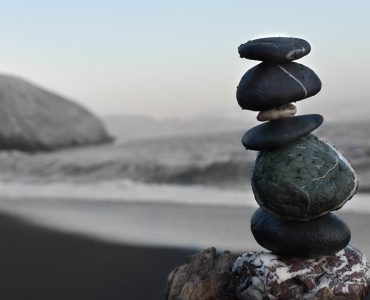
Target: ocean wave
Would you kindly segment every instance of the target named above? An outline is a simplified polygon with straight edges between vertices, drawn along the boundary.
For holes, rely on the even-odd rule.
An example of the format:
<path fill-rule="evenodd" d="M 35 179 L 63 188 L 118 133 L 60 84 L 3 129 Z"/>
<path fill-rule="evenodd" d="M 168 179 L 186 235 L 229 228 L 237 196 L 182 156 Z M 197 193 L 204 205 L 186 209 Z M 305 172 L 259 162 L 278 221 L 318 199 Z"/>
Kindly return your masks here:
<path fill-rule="evenodd" d="M 252 151 L 245 151 L 240 144 L 240 132 L 219 134 L 146 139 L 118 144 L 72 149 L 49 153 L 28 154 L 15 151 L 0 152 L 0 182 L 53 183 L 59 182 L 82 183 L 91 183 L 126 180 L 131 180 L 136 182 L 166 184 L 219 186 L 231 188 L 249 186 L 250 177 L 256 154 Z M 370 188 L 370 147 L 368 139 L 360 139 L 346 135 L 328 139 L 334 141 L 340 151 L 350 158 L 360 180 L 360 192 L 368 192 Z M 357 144 L 349 139 L 357 140 Z"/>
<path fill-rule="evenodd" d="M 249 161 L 232 160 L 216 161 L 197 165 L 193 164 L 187 165 L 168 165 L 157 162 L 129 162 L 113 160 L 93 161 L 74 161 L 52 160 L 48 159 L 40 160 L 20 161 L 18 158 L 11 161 L 7 158 L 5 161 L 0 159 L 0 167 L 1 171 L 0 178 L 5 181 L 65 182 L 87 182 L 106 181 L 122 179 L 129 179 L 135 181 L 150 183 L 166 183 L 186 185 L 191 184 L 205 184 L 210 185 L 239 183 L 242 180 L 246 180 L 250 174 L 253 162 Z"/>
<path fill-rule="evenodd" d="M 147 204 L 174 204 L 179 205 L 204 206 L 247 207 L 255 209 L 258 207 L 251 189 L 226 189 L 213 186 L 196 185 L 188 186 L 161 184 L 150 184 L 135 182 L 128 180 L 121 181 L 111 181 L 107 182 L 74 184 L 75 183 L 60 183 L 62 182 L 43 184 L 25 184 L 13 183 L 5 184 L 0 182 L 0 189 L 2 194 L 0 200 L 0 204 L 9 201 L 13 202 L 32 201 L 56 201 L 98 203 L 124 203 Z M 368 193 L 358 194 L 344 205 L 340 212 L 353 212 L 365 214 L 370 214 L 370 206 L 368 205 L 370 194 Z"/>

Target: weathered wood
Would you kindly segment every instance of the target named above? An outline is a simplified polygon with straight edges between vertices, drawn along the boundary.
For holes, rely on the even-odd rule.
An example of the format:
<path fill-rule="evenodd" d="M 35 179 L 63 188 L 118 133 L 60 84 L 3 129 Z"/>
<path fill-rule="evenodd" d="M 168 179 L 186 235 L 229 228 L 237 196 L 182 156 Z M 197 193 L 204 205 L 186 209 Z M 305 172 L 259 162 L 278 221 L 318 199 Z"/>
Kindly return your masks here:
<path fill-rule="evenodd" d="M 228 250 L 223 253 L 217 253 L 215 248 L 211 248 L 202 251 L 188 258 L 187 263 L 173 270 L 169 275 L 166 288 L 166 300 L 230 300 L 235 299 L 231 270 L 236 257 L 232 255 Z"/>

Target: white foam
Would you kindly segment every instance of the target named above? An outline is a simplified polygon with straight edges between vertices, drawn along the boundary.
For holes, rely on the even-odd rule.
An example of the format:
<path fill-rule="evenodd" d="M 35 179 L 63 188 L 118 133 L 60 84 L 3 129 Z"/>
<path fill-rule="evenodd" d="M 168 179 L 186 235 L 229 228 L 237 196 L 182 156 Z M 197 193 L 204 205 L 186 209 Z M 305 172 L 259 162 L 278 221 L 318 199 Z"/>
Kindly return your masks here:
<path fill-rule="evenodd" d="M 1 197 L 11 199 L 15 201 L 26 198 L 38 198 L 58 200 L 59 199 L 70 201 L 78 200 L 83 201 L 96 202 L 109 201 L 131 203 L 164 203 L 188 205 L 242 207 L 257 208 L 258 206 L 251 190 L 231 189 L 224 189 L 197 185 L 185 186 L 162 184 L 148 184 L 126 181 L 106 182 L 101 182 L 93 184 L 52 183 L 48 184 L 22 183 L 0 183 Z M 370 214 L 370 194 L 357 194 L 341 208 L 340 212 L 353 212 L 357 213 Z"/>
<path fill-rule="evenodd" d="M 21 184 L 17 183 L 0 183 L 1 197 L 15 200 L 23 198 L 44 198 L 48 199 L 79 200 L 95 202 L 96 201 L 110 201 L 143 203 L 171 203 L 189 205 L 211 205 L 258 207 L 251 192 L 246 190 L 230 190 L 194 185 L 190 187 L 185 186 L 161 184 L 146 184 L 124 180 L 126 181 L 106 182 L 100 182 L 93 184 L 80 184 L 58 183 L 43 184 L 25 183 Z"/>

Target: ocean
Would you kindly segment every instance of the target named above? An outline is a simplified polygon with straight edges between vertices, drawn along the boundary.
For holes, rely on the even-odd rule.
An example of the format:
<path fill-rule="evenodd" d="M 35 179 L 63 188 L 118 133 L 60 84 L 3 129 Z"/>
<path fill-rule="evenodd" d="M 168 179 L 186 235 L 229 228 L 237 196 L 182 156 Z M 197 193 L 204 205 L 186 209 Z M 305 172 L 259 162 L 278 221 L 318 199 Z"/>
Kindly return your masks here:
<path fill-rule="evenodd" d="M 133 135 L 129 138 L 118 138 L 114 144 L 68 149 L 60 151 L 29 154 L 16 151 L 8 151 L 0 152 L 0 188 L 2 197 L 13 199 L 38 198 L 92 201 L 108 201 L 166 203 L 174 203 L 194 205 L 208 205 L 241 206 L 257 207 L 250 186 L 250 177 L 256 152 L 243 150 L 240 140 L 243 132 L 239 130 L 231 130 L 224 132 L 207 132 L 164 136 L 152 134 L 143 138 Z M 346 206 L 355 211 L 370 211 L 366 193 L 370 192 L 370 144 L 368 124 L 341 124 L 327 125 L 317 131 L 317 135 L 329 141 L 351 161 L 360 179 L 359 194 Z"/>

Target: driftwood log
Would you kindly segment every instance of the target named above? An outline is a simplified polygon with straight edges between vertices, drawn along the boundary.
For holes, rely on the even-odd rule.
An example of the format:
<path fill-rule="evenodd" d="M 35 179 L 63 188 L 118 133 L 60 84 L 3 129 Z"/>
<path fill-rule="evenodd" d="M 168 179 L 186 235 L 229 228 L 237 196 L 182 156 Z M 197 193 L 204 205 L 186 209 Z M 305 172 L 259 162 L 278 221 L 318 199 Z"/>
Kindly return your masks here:
<path fill-rule="evenodd" d="M 236 257 L 228 251 L 221 253 L 217 253 L 215 248 L 211 248 L 202 251 L 188 258 L 186 264 L 176 268 L 169 275 L 166 288 L 166 300 L 231 300 L 235 299 L 231 270 Z"/>

